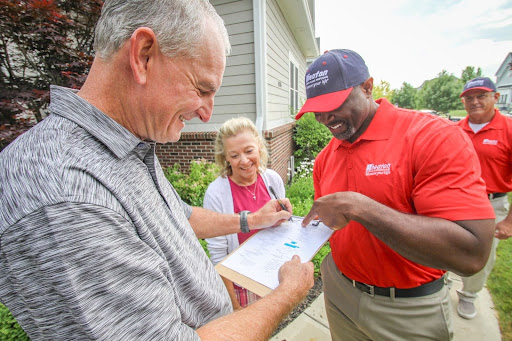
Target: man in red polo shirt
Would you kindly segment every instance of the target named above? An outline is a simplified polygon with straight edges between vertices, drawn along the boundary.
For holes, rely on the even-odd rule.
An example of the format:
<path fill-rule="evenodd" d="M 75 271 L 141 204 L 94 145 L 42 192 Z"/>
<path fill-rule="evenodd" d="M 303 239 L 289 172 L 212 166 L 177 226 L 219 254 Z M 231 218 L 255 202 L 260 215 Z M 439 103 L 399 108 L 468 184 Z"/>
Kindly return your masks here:
<path fill-rule="evenodd" d="M 494 210 L 496 217 L 495 236 L 488 261 L 484 268 L 475 275 L 468 277 L 462 277 L 463 286 L 462 290 L 458 290 L 459 302 L 457 309 L 458 314 L 462 317 L 468 319 L 474 318 L 477 314 L 474 302 L 478 293 L 483 287 L 495 263 L 496 257 L 496 249 L 499 239 L 506 239 L 512 236 L 512 215 L 509 210 L 509 206 L 506 193 L 512 191 L 512 119 L 503 115 L 494 107 L 498 100 L 500 95 L 496 90 L 496 86 L 489 78 L 481 77 L 470 80 L 466 83 L 460 96 L 468 115 L 464 120 L 459 121 L 459 125 L 470 137 L 480 161 L 482 176 L 486 183 L 487 193 Z"/>
<path fill-rule="evenodd" d="M 297 115 L 297 120 L 306 112 L 314 112 L 317 121 L 327 126 L 334 137 L 315 159 L 314 173 L 315 201 L 303 224 L 318 216 L 328 226 L 336 231 L 330 239 L 332 253 L 326 257 L 321 267 L 327 315 L 333 340 L 416 340 L 420 339 L 449 340 L 454 336 L 451 325 L 449 292 L 444 283 L 443 274 L 448 271 L 467 276 L 478 272 L 485 264 L 490 250 L 494 228 L 494 213 L 486 194 L 477 156 L 467 135 L 450 121 L 418 112 L 395 107 L 385 99 L 374 101 L 372 96 L 373 82 L 363 59 L 355 52 L 348 50 L 330 50 L 315 60 L 306 73 L 307 100 Z"/>

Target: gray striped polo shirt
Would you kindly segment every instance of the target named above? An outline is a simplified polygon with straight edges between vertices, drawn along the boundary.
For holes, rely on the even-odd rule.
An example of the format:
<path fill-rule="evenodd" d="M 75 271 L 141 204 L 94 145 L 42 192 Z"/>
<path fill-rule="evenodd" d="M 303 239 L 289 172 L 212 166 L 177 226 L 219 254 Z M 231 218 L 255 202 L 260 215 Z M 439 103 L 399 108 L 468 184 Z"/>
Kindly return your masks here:
<path fill-rule="evenodd" d="M 51 86 L 51 115 L 8 146 L 0 155 L 0 299 L 10 310 L 32 340 L 195 340 L 199 338 L 194 329 L 231 311 L 231 304 L 223 283 L 202 248 L 188 221 L 192 208 L 183 203 L 164 175 L 154 151 L 155 144 L 141 141 L 119 124 L 79 97 L 70 89 Z"/>

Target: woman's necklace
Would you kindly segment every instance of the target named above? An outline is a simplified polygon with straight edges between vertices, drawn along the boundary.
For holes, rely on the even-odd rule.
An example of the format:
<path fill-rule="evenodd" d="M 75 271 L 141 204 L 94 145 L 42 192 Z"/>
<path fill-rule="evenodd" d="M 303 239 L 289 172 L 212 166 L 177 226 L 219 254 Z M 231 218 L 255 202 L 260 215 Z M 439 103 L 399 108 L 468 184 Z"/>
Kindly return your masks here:
<path fill-rule="evenodd" d="M 256 186 L 257 182 L 255 182 L 254 185 L 254 192 L 251 192 L 248 187 L 248 186 L 246 187 L 245 185 L 244 187 L 252 196 L 255 201 L 256 199 Z"/>

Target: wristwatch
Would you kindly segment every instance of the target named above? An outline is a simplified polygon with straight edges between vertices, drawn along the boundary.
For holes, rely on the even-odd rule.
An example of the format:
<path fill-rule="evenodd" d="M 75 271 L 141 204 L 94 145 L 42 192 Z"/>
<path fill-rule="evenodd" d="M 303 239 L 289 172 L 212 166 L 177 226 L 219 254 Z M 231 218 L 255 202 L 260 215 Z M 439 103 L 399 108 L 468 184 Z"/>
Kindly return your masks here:
<path fill-rule="evenodd" d="M 239 212 L 240 218 L 240 224 L 241 232 L 246 233 L 250 232 L 250 231 L 247 220 L 247 215 L 251 213 L 250 211 L 246 210 Z"/>

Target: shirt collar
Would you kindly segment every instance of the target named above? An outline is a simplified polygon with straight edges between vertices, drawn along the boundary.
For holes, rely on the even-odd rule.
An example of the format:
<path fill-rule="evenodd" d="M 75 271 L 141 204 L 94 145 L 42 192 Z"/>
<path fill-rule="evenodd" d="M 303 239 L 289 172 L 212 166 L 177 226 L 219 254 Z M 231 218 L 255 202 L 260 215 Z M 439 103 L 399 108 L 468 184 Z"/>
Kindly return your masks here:
<path fill-rule="evenodd" d="M 498 109 L 494 108 L 495 114 L 489 124 L 488 124 L 480 130 L 478 132 L 494 129 L 492 130 L 499 130 L 503 129 L 505 122 L 505 116 L 500 113 Z M 463 120 L 461 126 L 463 130 L 473 132 L 473 131 L 469 125 L 469 115 L 467 115 Z"/>
<path fill-rule="evenodd" d="M 100 141 L 114 154 L 119 158 L 123 158 L 133 151 L 142 159 L 150 149 L 152 143 L 142 141 L 121 125 L 88 102 L 77 95 L 78 90 L 52 85 L 50 89 L 51 102 L 49 108 L 51 113 L 61 116 L 75 123 Z"/>
<path fill-rule="evenodd" d="M 373 118 L 365 132 L 355 141 L 351 143 L 345 140 L 341 140 L 334 138 L 334 141 L 336 148 L 341 146 L 348 147 L 352 146 L 362 140 L 376 141 L 377 140 L 386 140 L 390 138 L 393 129 L 396 121 L 396 115 L 395 111 L 389 109 L 395 108 L 387 99 L 383 98 L 376 100 L 376 102 L 379 106 Z"/>

